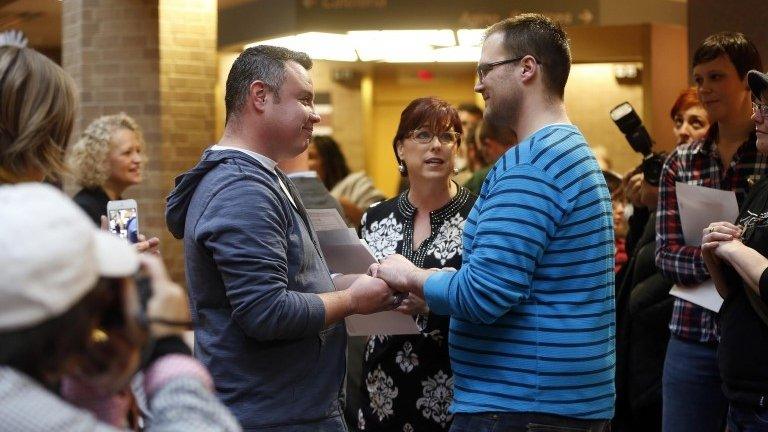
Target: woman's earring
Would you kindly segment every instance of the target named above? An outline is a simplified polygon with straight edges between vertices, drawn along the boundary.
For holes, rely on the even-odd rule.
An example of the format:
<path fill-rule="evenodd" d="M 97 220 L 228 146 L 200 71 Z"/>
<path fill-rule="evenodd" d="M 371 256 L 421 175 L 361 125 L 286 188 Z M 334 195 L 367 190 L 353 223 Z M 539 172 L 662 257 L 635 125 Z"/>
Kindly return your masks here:
<path fill-rule="evenodd" d="M 456 175 L 459 173 L 459 169 L 456 167 L 454 167 L 453 170 L 453 174 Z"/>
<path fill-rule="evenodd" d="M 405 173 L 405 167 L 402 161 L 398 163 L 398 169 L 400 173 Z"/>

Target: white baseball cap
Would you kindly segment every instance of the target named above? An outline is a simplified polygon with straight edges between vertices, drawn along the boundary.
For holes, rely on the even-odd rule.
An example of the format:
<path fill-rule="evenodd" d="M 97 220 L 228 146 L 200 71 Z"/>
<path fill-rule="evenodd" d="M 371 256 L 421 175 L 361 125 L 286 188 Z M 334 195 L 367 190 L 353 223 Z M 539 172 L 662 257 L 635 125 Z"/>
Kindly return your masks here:
<path fill-rule="evenodd" d="M 126 241 L 96 228 L 86 214 L 64 194 L 52 186 L 40 183 L 24 183 L 16 185 L 0 185 L 0 331 L 28 328 L 60 315 L 68 310 L 94 288 L 99 277 L 125 277 L 134 274 L 139 268 L 138 254 Z"/>

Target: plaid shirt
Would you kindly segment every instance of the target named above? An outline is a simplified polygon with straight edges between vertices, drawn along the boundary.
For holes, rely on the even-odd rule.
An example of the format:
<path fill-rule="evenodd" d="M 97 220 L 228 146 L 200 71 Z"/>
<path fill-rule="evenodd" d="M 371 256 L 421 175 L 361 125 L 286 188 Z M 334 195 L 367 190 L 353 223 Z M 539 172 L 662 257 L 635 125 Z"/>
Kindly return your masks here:
<path fill-rule="evenodd" d="M 663 167 L 659 192 L 656 228 L 657 236 L 656 263 L 662 273 L 680 285 L 697 285 L 710 277 L 701 255 L 700 247 L 685 245 L 676 197 L 675 183 L 679 182 L 735 192 L 739 206 L 753 183 L 768 170 L 768 158 L 756 151 L 754 133 L 738 148 L 727 170 L 723 172 L 723 163 L 715 146 L 714 139 L 717 135 L 717 124 L 713 124 L 705 138 L 694 143 L 678 146 L 667 159 Z M 670 325 L 672 334 L 685 339 L 706 343 L 717 343 L 719 333 L 715 313 L 676 297 Z"/>

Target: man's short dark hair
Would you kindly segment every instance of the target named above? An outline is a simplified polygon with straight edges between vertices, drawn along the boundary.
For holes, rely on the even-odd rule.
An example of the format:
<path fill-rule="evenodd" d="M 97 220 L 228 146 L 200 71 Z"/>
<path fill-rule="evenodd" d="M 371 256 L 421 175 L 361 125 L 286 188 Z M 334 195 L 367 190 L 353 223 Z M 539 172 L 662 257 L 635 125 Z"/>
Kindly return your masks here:
<path fill-rule="evenodd" d="M 248 48 L 241 53 L 233 64 L 227 78 L 225 96 L 226 119 L 225 123 L 229 121 L 232 116 L 236 116 L 241 110 L 252 83 L 258 80 L 264 82 L 274 94 L 276 98 L 285 78 L 285 62 L 293 61 L 310 71 L 313 62 L 307 54 L 280 47 L 265 45 L 261 45 Z"/>
<path fill-rule="evenodd" d="M 707 37 L 697 49 L 694 54 L 693 59 L 693 67 L 703 63 L 712 61 L 725 54 L 735 67 L 740 78 L 743 80 L 749 70 L 762 70 L 762 61 L 759 53 L 756 47 L 744 34 L 736 32 L 720 32 Z"/>
<path fill-rule="evenodd" d="M 481 117 L 483 116 L 483 111 L 480 107 L 473 103 L 462 103 L 458 105 L 457 109 L 459 112 L 463 111 L 476 116 Z"/>
<path fill-rule="evenodd" d="M 570 70 L 571 58 L 569 43 L 566 33 L 560 24 L 540 14 L 521 14 L 512 18 L 508 18 L 493 25 L 486 31 L 486 38 L 492 34 L 499 32 L 504 35 L 504 45 L 511 58 L 526 55 L 532 55 L 542 66 L 543 82 L 546 89 L 553 95 L 562 99 Z"/>

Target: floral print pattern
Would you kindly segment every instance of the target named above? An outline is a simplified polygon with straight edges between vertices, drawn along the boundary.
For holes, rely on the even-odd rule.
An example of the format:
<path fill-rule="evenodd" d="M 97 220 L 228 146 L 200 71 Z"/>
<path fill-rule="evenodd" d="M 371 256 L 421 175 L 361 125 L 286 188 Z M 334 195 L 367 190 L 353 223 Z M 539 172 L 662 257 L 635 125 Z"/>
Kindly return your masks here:
<path fill-rule="evenodd" d="M 366 379 L 366 386 L 370 395 L 370 407 L 377 416 L 380 421 L 393 414 L 393 401 L 398 395 L 398 389 L 394 384 L 393 379 L 384 372 L 380 365 L 376 370 L 369 374 Z"/>
<path fill-rule="evenodd" d="M 367 243 L 373 252 L 375 257 L 380 260 L 397 253 L 397 246 L 399 242 L 403 240 L 403 225 L 395 219 L 394 213 L 391 213 L 388 217 L 372 223 L 364 228 L 362 237 Z"/>
<path fill-rule="evenodd" d="M 448 220 L 444 221 L 442 226 L 438 232 L 437 236 L 426 253 L 432 255 L 440 262 L 441 266 L 445 266 L 446 262 L 455 256 L 462 254 L 462 236 L 463 230 L 466 220 L 460 213 L 457 213 Z"/>
<path fill-rule="evenodd" d="M 403 350 L 397 352 L 396 361 L 400 367 L 402 371 L 407 373 L 412 371 L 419 364 L 418 355 L 413 352 L 413 347 L 411 342 L 406 341 L 403 346 Z"/>
<path fill-rule="evenodd" d="M 422 382 L 423 388 L 423 396 L 417 400 L 416 405 L 421 411 L 423 416 L 436 422 L 444 426 L 452 419 L 449 409 L 453 396 L 453 377 L 445 373 L 441 370 L 434 376 Z"/>
<path fill-rule="evenodd" d="M 358 429 L 366 431 L 445 432 L 450 428 L 452 417 L 448 410 L 452 401 L 453 383 L 447 345 L 449 317 L 431 313 L 417 314 L 415 318 L 422 333 L 416 335 L 373 335 L 369 337 L 364 353 L 360 406 L 351 408 L 357 415 Z M 475 199 L 465 188 L 460 188 L 456 196 L 445 206 L 430 213 L 431 234 L 414 250 L 413 226 L 417 209 L 407 200 L 407 192 L 368 209 L 362 220 L 362 238 L 367 242 L 375 256 L 380 259 L 398 252 L 420 268 L 447 267 L 460 268 L 462 259 L 462 230 Z"/>
<path fill-rule="evenodd" d="M 365 420 L 362 409 L 358 409 L 358 426 L 357 426 L 359 430 L 365 430 Z"/>

